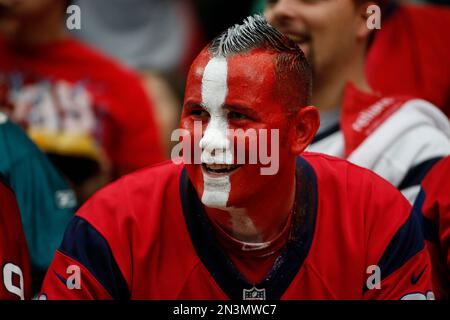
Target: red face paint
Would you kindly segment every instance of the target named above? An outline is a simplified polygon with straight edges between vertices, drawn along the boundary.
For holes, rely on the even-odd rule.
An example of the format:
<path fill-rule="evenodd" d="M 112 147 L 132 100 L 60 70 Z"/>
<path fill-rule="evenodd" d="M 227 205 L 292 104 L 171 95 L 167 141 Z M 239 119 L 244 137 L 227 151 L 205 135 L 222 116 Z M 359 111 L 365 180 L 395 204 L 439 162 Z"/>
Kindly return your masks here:
<path fill-rule="evenodd" d="M 221 174 L 228 177 L 230 186 L 225 205 L 216 207 L 222 210 L 244 209 L 250 221 L 245 222 L 253 225 L 256 230 L 263 229 L 265 221 L 273 221 L 273 217 L 267 220 L 267 204 L 273 203 L 278 205 L 280 201 L 287 201 L 286 190 L 277 190 L 277 186 L 292 186 L 294 179 L 294 156 L 290 152 L 290 138 L 291 124 L 288 118 L 284 104 L 280 96 L 287 95 L 282 93 L 279 85 L 275 87 L 276 73 L 274 61 L 276 56 L 266 51 L 255 49 L 248 53 L 234 55 L 226 58 L 226 91 L 219 85 L 215 86 L 210 83 L 222 79 L 218 73 L 224 70 L 224 61 L 215 64 L 213 71 L 209 70 L 213 64 L 209 53 L 205 49 L 192 65 L 187 82 L 184 105 L 180 126 L 194 135 L 194 121 L 202 121 L 202 135 L 208 134 L 212 124 L 215 120 L 215 128 L 222 128 L 225 122 L 228 129 L 254 130 L 257 134 L 257 151 L 261 148 L 260 129 L 267 130 L 267 148 L 271 157 L 279 157 L 279 169 L 275 175 L 261 175 L 261 169 L 265 166 L 260 163 L 259 156 L 257 164 L 243 164 L 229 174 Z M 204 199 L 205 187 L 205 174 L 201 164 L 186 164 L 188 174 L 200 198 Z M 269 132 L 274 129 L 279 129 L 279 141 L 271 141 Z M 278 154 L 270 154 L 272 143 L 277 143 L 279 148 Z M 205 83 L 213 89 L 217 87 L 217 95 L 209 91 L 205 92 Z M 243 134 L 239 134 L 233 138 L 228 135 L 228 139 L 234 139 L 235 146 Z M 209 105 L 204 105 L 206 94 L 211 96 Z M 247 139 L 246 148 L 246 158 L 249 158 L 249 144 Z M 221 103 L 219 110 L 212 104 Z M 280 218 L 285 219 L 287 215 L 280 215 Z M 206 72 L 209 78 L 205 80 Z M 286 82 L 285 87 L 290 87 Z M 222 94 L 224 99 L 220 100 Z"/>

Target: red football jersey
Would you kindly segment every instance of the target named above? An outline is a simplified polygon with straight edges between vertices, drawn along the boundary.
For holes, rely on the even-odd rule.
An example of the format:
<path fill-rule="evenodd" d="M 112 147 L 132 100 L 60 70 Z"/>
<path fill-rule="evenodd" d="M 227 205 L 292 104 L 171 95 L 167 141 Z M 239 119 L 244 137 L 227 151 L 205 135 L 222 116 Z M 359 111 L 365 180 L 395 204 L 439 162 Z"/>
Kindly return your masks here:
<path fill-rule="evenodd" d="M 116 174 L 120 175 L 163 160 L 163 153 L 153 113 L 153 107 L 141 85 L 138 77 L 118 64 L 90 49 L 76 40 L 68 38 L 51 44 L 36 46 L 31 49 L 14 48 L 4 40 L 0 40 L 0 106 L 10 113 L 11 119 L 23 126 L 35 143 L 45 151 L 54 154 L 89 158 L 112 166 Z"/>
<path fill-rule="evenodd" d="M 422 98 L 431 102 L 441 109 L 450 118 L 450 64 L 449 60 L 450 52 L 450 34 L 447 29 L 450 19 L 450 8 L 443 6 L 421 5 L 400 5 L 386 20 L 382 22 L 381 29 L 377 31 L 374 41 L 370 48 L 366 60 L 366 73 L 370 86 L 374 89 L 388 95 L 395 94 L 404 94 Z"/>
<path fill-rule="evenodd" d="M 432 277 L 434 289 L 436 293 L 436 297 L 443 299 L 450 299 L 450 157 L 446 157 L 435 164 L 431 170 L 422 182 L 422 188 L 414 205 L 414 208 L 421 222 L 432 263 L 433 271 Z"/>
<path fill-rule="evenodd" d="M 260 283 L 251 283 L 244 277 L 218 244 L 215 234 L 183 165 L 164 163 L 123 178 L 100 191 L 81 208 L 68 227 L 63 241 L 45 278 L 42 290 L 42 298 L 57 299 L 322 299 L 402 299 L 432 297 L 430 276 L 431 270 L 429 258 L 418 223 L 407 200 L 391 185 L 373 173 L 343 160 L 319 154 L 305 153 L 297 159 L 296 208 L 292 217 L 292 225 L 288 240 L 266 277 Z"/>
<path fill-rule="evenodd" d="M 10 188 L 4 182 L 0 175 L 0 300 L 29 299 L 31 294 L 31 285 L 29 259 L 26 241 L 23 231 L 20 215 L 14 194 Z"/>

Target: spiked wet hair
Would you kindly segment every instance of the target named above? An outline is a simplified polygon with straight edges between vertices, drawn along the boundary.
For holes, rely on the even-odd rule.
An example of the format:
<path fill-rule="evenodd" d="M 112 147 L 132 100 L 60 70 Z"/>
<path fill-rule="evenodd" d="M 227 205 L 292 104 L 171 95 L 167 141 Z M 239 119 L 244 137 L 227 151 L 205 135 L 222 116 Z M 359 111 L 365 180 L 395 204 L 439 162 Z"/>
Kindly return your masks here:
<path fill-rule="evenodd" d="M 308 105 L 310 101 L 311 91 L 311 71 L 308 63 L 303 53 L 300 49 L 297 44 L 281 33 L 269 24 L 263 16 L 259 15 L 254 15 L 246 18 L 243 23 L 234 25 L 217 37 L 213 39 L 208 48 L 209 52 L 214 56 L 226 57 L 237 54 L 244 54 L 253 49 L 261 48 L 275 54 L 275 64 L 277 76 L 277 86 L 293 86 L 292 90 L 287 91 L 297 93 L 288 98 L 293 102 L 288 111 L 296 111 L 298 107 Z"/>

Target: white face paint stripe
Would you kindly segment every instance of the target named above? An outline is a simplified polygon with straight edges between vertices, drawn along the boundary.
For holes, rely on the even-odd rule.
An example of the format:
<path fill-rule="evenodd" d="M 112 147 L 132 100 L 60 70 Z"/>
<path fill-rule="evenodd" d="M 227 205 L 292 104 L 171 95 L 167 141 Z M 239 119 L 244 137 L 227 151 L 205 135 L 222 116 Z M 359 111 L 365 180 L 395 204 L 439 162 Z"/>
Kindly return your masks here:
<path fill-rule="evenodd" d="M 201 157 L 202 162 L 209 163 L 231 163 L 230 152 L 226 152 L 229 148 L 229 142 L 227 136 L 227 132 L 228 124 L 226 115 L 222 107 L 225 102 L 228 91 L 227 80 L 228 67 L 226 58 L 220 57 L 214 57 L 209 61 L 204 70 L 202 81 L 201 96 L 203 107 L 210 113 L 210 119 L 199 146 L 203 149 Z M 212 177 L 204 173 L 203 175 L 204 183 L 204 190 L 202 196 L 202 203 L 209 207 L 224 208 L 227 203 L 231 189 L 230 179 L 228 176 L 220 177 Z"/>
<path fill-rule="evenodd" d="M 203 174 L 204 184 L 204 189 L 201 200 L 204 205 L 208 207 L 222 209 L 226 208 L 227 203 L 231 189 L 230 180 L 228 176 L 224 177 L 220 177 L 216 178 L 210 177 L 206 174 Z"/>
<path fill-rule="evenodd" d="M 209 61 L 204 70 L 202 81 L 201 93 L 202 105 L 210 114 L 210 119 L 203 136 L 199 143 L 202 150 L 201 159 L 203 163 L 230 164 L 234 163 L 233 156 L 230 149 L 231 143 L 227 136 L 228 123 L 227 114 L 223 109 L 228 92 L 227 77 L 228 79 L 228 66 L 226 58 L 218 57 L 214 57 Z M 232 226 L 234 231 L 240 234 L 256 234 L 256 228 L 252 220 L 245 215 L 245 209 L 232 208 L 227 206 L 228 201 L 231 190 L 230 176 L 213 177 L 203 172 L 204 187 L 201 201 L 205 206 L 233 211 L 232 220 Z M 270 243 L 263 243 L 255 245 L 247 245 L 243 244 L 243 249 L 256 249 L 266 247 Z"/>
<path fill-rule="evenodd" d="M 216 113 L 220 113 L 222 105 L 225 101 L 228 92 L 227 79 L 228 67 L 226 58 L 220 57 L 214 57 L 209 61 L 204 70 L 202 81 L 202 86 L 201 90 L 202 98 L 202 103 L 208 111 Z"/>
<path fill-rule="evenodd" d="M 220 57 L 215 57 L 209 61 L 205 68 L 202 80 L 202 104 L 209 113 L 210 117 L 208 125 L 200 142 L 200 146 L 203 150 L 201 158 L 202 162 L 207 163 L 221 163 L 232 164 L 232 155 L 230 149 L 230 142 L 227 137 L 227 131 L 228 125 L 227 116 L 223 109 L 224 104 L 228 93 L 227 78 L 227 62 L 226 58 Z"/>

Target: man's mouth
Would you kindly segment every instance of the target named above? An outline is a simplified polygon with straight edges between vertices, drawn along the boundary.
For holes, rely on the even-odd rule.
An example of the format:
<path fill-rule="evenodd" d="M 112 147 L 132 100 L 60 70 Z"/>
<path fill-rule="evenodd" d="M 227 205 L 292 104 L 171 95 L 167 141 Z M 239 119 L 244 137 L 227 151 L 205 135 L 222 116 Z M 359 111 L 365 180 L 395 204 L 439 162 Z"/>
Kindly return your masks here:
<path fill-rule="evenodd" d="M 295 42 L 300 45 L 303 44 L 307 43 L 311 41 L 311 36 L 305 33 L 298 34 L 290 33 L 286 33 L 286 34 L 289 38 Z"/>
<path fill-rule="evenodd" d="M 312 39 L 310 35 L 306 34 L 299 34 L 287 33 L 286 35 L 297 44 L 307 57 L 309 53 L 309 47 L 311 43 Z"/>
<path fill-rule="evenodd" d="M 227 164 L 210 164 L 202 163 L 202 167 L 207 173 L 216 174 L 229 174 L 233 172 L 238 169 L 241 165 Z"/>

